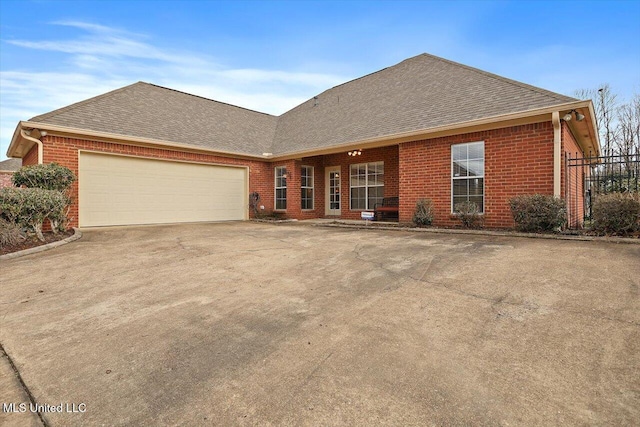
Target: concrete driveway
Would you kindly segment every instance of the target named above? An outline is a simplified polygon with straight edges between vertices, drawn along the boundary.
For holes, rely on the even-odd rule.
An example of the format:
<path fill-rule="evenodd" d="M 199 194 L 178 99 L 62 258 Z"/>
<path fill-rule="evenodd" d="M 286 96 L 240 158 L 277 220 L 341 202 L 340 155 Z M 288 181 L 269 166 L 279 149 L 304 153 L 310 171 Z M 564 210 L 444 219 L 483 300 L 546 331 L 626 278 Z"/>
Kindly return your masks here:
<path fill-rule="evenodd" d="M 51 251 L 0 263 L 0 340 L 38 404 L 85 404 L 83 413 L 44 413 L 44 420 L 52 425 L 488 425 L 633 425 L 640 419 L 640 246 L 516 238 L 320 228 L 300 225 L 229 223 L 88 230 L 80 241 Z M 3 357 L 2 401 L 29 402 Z M 0 413 L 0 424 L 40 423 L 39 419 L 26 414 Z"/>

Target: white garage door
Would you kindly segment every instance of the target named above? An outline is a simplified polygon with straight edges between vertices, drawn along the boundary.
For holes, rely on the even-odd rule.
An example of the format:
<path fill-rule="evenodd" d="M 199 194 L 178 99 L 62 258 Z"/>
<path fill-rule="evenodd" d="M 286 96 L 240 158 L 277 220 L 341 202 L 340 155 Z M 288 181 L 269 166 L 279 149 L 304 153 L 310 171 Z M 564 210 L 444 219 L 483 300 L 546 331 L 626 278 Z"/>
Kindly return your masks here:
<path fill-rule="evenodd" d="M 79 159 L 79 223 L 81 227 L 96 226 L 236 220 L 247 219 L 247 168 L 242 168 L 196 164 L 82 152 Z"/>

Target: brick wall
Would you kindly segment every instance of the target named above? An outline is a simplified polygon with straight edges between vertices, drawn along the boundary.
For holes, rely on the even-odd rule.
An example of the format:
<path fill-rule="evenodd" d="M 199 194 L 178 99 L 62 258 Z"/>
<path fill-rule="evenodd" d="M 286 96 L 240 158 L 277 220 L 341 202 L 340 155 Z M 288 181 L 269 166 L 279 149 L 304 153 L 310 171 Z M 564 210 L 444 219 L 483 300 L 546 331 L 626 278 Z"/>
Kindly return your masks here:
<path fill-rule="evenodd" d="M 34 145 L 22 160 L 22 165 L 25 166 L 30 165 L 34 165 L 38 164 L 38 146 Z"/>
<path fill-rule="evenodd" d="M 44 164 L 54 162 L 69 168 L 77 175 L 78 171 L 78 150 L 82 149 L 110 153 L 139 156 L 148 158 L 187 161 L 233 165 L 249 166 L 249 192 L 257 191 L 262 197 L 261 203 L 269 210 L 273 209 L 273 171 L 269 163 L 258 161 L 236 159 L 210 154 L 184 152 L 167 149 L 141 147 L 112 143 L 93 141 L 48 135 L 43 138 L 44 147 L 43 160 Z M 73 219 L 71 226 L 78 226 L 78 185 L 77 181 L 72 185 L 71 194 L 74 201 L 71 208 L 70 215 Z M 32 156 L 31 150 L 23 160 L 23 164 L 31 164 Z"/>
<path fill-rule="evenodd" d="M 492 228 L 505 228 L 514 226 L 508 203 L 509 198 L 519 194 L 553 194 L 553 127 L 550 121 L 546 122 L 411 142 L 400 144 L 399 155 L 400 213 L 400 222 L 409 223 L 412 218 L 416 201 L 420 198 L 429 198 L 434 202 L 435 212 L 435 225 L 444 226 L 453 226 L 459 223 L 451 214 L 451 144 L 484 141 L 485 149 L 485 226 Z"/>
<path fill-rule="evenodd" d="M 0 188 L 8 187 L 12 187 L 13 185 L 12 179 L 13 173 L 14 172 L 6 172 L 0 171 Z"/>
<path fill-rule="evenodd" d="M 416 200 L 425 197 L 433 200 L 435 208 L 435 225 L 452 226 L 459 224 L 451 214 L 451 144 L 485 141 L 485 226 L 498 228 L 513 227 L 513 222 L 508 204 L 509 198 L 519 194 L 553 194 L 553 128 L 551 122 L 540 123 L 405 143 L 387 147 L 363 150 L 361 156 L 349 157 L 346 152 L 271 163 L 251 160 L 243 160 L 208 154 L 182 152 L 169 149 L 149 148 L 47 135 L 44 139 L 44 163 L 56 162 L 68 167 L 78 174 L 78 149 L 164 159 L 249 166 L 249 192 L 259 192 L 266 211 L 274 210 L 274 170 L 276 166 L 285 166 L 289 174 L 287 181 L 287 208 L 284 212 L 287 217 L 302 219 L 325 217 L 325 167 L 339 166 L 341 177 L 341 219 L 360 219 L 360 211 L 351 211 L 349 201 L 349 173 L 351 164 L 385 161 L 385 197 L 399 196 L 400 200 L 400 222 L 410 222 L 414 211 Z M 301 211 L 300 179 L 302 166 L 314 166 L 314 209 Z M 78 190 L 76 182 L 71 190 L 76 202 L 72 207 L 71 216 L 75 218 L 73 225 L 78 225 Z M 575 141 L 563 127 L 564 150 L 573 150 Z M 24 164 L 32 164 L 33 158 L 37 163 L 37 146 L 23 159 Z"/>

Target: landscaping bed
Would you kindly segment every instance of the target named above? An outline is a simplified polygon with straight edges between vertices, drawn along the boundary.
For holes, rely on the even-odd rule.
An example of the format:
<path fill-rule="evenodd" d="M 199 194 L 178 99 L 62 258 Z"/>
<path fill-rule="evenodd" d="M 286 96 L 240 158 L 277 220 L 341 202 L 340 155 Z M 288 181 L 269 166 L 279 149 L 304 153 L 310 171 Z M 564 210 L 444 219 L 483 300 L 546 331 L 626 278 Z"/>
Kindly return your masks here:
<path fill-rule="evenodd" d="M 16 244 L 4 246 L 0 247 L 0 255 L 2 255 L 36 247 L 61 240 L 71 236 L 74 234 L 74 230 L 73 229 L 63 232 L 59 232 L 55 234 L 51 232 L 42 233 L 46 241 L 41 241 L 34 235 L 27 236 L 26 239 Z"/>

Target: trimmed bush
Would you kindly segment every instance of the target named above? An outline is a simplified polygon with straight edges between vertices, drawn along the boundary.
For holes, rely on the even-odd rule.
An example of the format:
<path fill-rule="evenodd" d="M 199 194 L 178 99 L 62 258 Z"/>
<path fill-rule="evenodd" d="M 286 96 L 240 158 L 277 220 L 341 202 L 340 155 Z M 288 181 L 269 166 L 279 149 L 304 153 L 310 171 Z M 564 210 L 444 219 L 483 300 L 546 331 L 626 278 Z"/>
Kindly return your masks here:
<path fill-rule="evenodd" d="M 509 202 L 513 218 L 519 231 L 528 232 L 535 232 L 552 231 L 564 226 L 566 219 L 566 212 L 565 203 L 563 200 L 550 195 L 535 194 L 533 195 L 522 195 L 514 197 Z"/>
<path fill-rule="evenodd" d="M 595 232 L 610 234 L 625 235 L 640 230 L 640 193 L 611 193 L 613 194 L 598 195 L 594 200 L 592 210 L 592 228 Z"/>
<path fill-rule="evenodd" d="M 434 218 L 433 207 L 433 202 L 429 199 L 420 199 L 416 202 L 416 206 L 412 221 L 414 225 L 419 226 L 428 226 L 432 224 Z"/>
<path fill-rule="evenodd" d="M 66 215 L 66 210 L 69 205 L 69 198 L 61 192 L 56 190 L 48 190 L 36 188 L 4 188 L 0 190 L 0 218 L 23 228 L 31 230 L 35 233 L 39 240 L 44 241 L 44 237 L 42 233 L 42 227 L 45 219 L 50 219 L 54 232 L 58 230 L 62 224 L 62 217 Z"/>
<path fill-rule="evenodd" d="M 7 221 L 3 219 L 0 219 L 0 248 L 7 246 L 14 245 L 24 241 L 26 237 L 21 228 L 21 227 L 14 223 Z"/>
<path fill-rule="evenodd" d="M 39 188 L 49 190 L 67 191 L 76 179 L 75 174 L 69 169 L 54 163 L 46 164 L 24 166 L 13 175 L 13 182 L 16 187 L 24 186 L 28 188 Z"/>
<path fill-rule="evenodd" d="M 482 217 L 479 210 L 478 205 L 474 202 L 467 201 L 456 204 L 454 207 L 454 211 L 458 220 L 460 220 L 464 228 L 480 228 L 482 225 Z"/>
<path fill-rule="evenodd" d="M 52 192 L 48 200 L 51 210 L 47 218 L 50 224 L 53 233 L 62 232 L 67 231 L 70 219 L 68 215 L 70 210 L 71 200 L 65 193 L 59 192 Z"/>

